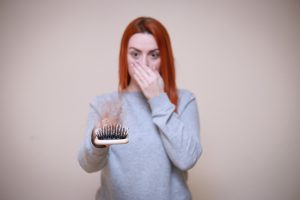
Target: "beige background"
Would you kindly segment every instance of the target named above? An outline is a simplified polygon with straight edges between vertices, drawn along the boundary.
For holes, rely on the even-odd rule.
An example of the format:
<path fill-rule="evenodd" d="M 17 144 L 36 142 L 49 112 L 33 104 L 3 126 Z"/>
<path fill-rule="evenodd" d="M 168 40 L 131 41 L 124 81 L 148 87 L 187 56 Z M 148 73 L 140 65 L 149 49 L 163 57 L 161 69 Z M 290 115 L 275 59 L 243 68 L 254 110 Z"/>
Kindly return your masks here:
<path fill-rule="evenodd" d="M 0 150 L 1 161 L 0 182 L 0 200 L 14 200 L 93 199 L 94 194 L 99 185 L 99 173 L 87 174 L 79 167 L 76 156 L 82 139 L 86 121 L 89 101 L 96 95 L 117 89 L 117 63 L 120 39 L 125 26 L 133 19 L 141 15 L 151 16 L 160 20 L 169 30 L 173 44 L 177 67 L 177 77 L 179 88 L 186 88 L 194 92 L 197 97 L 201 118 L 201 135 L 204 152 L 198 163 L 189 173 L 189 184 L 195 200 L 293 200 L 300 199 L 300 178 L 299 139 L 300 123 L 299 96 L 300 46 L 299 42 L 300 28 L 300 1 L 222 1 L 218 2 L 204 1 L 72 1 L 0 1 L 0 86 L 1 90 L 0 115 L 1 119 Z"/>

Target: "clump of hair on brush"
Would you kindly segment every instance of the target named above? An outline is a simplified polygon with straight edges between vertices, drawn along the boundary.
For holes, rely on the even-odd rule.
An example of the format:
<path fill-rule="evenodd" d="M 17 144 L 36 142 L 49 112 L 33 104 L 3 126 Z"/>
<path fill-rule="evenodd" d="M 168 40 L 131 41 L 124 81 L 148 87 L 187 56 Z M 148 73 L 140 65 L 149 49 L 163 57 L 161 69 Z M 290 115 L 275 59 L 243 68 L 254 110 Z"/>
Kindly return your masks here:
<path fill-rule="evenodd" d="M 120 98 L 118 98 L 113 100 L 107 101 L 103 106 L 102 104 L 101 120 L 99 123 L 98 127 L 96 130 L 96 136 L 94 139 L 94 143 L 97 145 L 123 144 L 128 143 L 128 128 L 124 126 L 122 120 L 123 112 L 122 107 L 122 103 Z"/>

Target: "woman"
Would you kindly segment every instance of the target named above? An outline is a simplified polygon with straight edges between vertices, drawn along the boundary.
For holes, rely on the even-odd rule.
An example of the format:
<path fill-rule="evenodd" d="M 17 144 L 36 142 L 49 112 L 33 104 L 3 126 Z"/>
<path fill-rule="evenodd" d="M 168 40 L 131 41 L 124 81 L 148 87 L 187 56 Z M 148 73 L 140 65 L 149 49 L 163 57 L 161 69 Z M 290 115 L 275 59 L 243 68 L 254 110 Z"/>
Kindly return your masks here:
<path fill-rule="evenodd" d="M 187 171 L 194 166 L 201 154 L 202 150 L 199 134 L 199 122 L 197 104 L 195 97 L 190 91 L 176 89 L 174 61 L 170 40 L 167 31 L 159 21 L 148 17 L 139 17 L 131 22 L 126 28 L 122 38 L 119 59 L 119 91 L 99 96 L 92 101 L 87 123 L 86 136 L 79 152 L 78 159 L 81 166 L 86 172 L 96 172 L 101 170 L 101 186 L 97 192 L 96 199 L 148 200 L 174 200 L 191 199 L 191 194 L 187 185 Z M 106 122 L 118 122 L 129 128 L 129 143 L 109 146 L 98 146 L 93 143 L 96 129 L 102 126 Z"/>

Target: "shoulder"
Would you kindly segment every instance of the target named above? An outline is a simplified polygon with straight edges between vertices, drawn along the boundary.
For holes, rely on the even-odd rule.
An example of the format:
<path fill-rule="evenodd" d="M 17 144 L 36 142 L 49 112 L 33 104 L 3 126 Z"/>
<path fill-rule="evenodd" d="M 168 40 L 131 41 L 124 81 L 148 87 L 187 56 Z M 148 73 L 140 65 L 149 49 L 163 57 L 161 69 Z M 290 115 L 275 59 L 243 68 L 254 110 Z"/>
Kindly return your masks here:
<path fill-rule="evenodd" d="M 188 102 L 195 99 L 196 98 L 193 92 L 190 91 L 186 89 L 179 89 L 177 90 L 178 94 L 178 98 L 179 102 L 180 103 Z"/>
<path fill-rule="evenodd" d="M 178 113 L 181 113 L 191 102 L 196 101 L 196 97 L 194 93 L 186 89 L 179 89 L 177 90 L 178 94 Z"/>
<path fill-rule="evenodd" d="M 113 91 L 115 92 L 105 93 L 101 94 L 94 97 L 90 102 L 90 104 L 97 106 L 106 102 L 118 99 L 119 97 L 119 93 L 117 91 Z"/>

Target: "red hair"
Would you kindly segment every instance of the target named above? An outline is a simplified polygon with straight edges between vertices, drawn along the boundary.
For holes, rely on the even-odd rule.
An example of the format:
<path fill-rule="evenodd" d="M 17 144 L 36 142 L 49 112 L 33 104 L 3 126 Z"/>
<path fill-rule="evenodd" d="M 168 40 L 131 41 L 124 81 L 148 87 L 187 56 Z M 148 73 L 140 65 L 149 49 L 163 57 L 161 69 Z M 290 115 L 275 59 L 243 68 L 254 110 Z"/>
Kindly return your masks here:
<path fill-rule="evenodd" d="M 160 22 L 155 19 L 148 17 L 139 17 L 132 21 L 126 28 L 123 34 L 121 42 L 119 58 L 119 91 L 124 91 L 130 83 L 130 76 L 128 71 L 127 54 L 128 43 L 131 36 L 137 33 L 147 33 L 152 34 L 156 41 L 160 52 L 161 61 L 160 68 L 160 74 L 164 82 L 164 90 L 167 94 L 171 102 L 175 105 L 177 111 L 178 101 L 178 97 L 176 85 L 175 74 L 175 69 L 173 53 L 172 49 L 169 35 L 166 29 Z"/>

